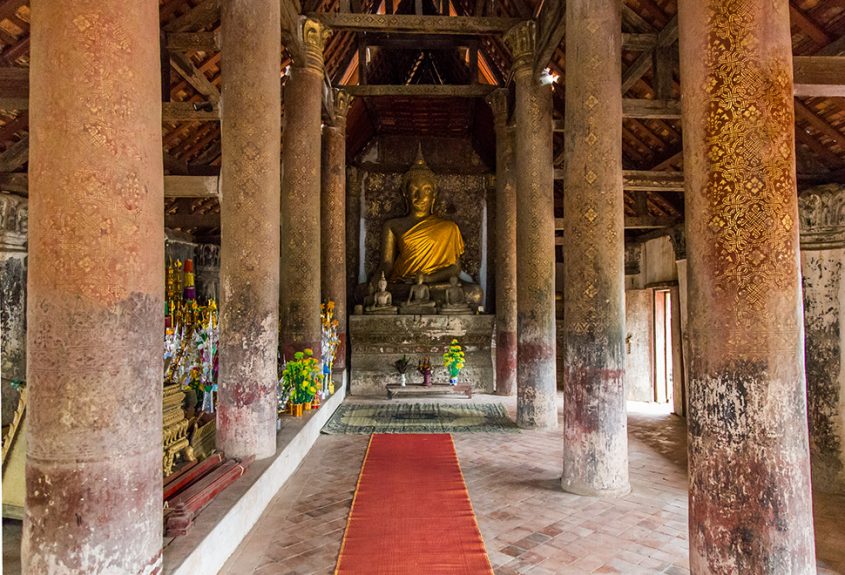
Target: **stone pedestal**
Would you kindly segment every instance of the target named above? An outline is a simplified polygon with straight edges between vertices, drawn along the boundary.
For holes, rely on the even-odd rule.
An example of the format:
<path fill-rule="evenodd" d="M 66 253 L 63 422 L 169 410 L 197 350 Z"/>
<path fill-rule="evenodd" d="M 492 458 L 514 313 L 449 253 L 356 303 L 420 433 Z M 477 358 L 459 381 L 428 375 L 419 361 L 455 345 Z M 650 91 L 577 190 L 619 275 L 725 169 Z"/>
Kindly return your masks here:
<path fill-rule="evenodd" d="M 556 405 L 555 306 L 555 274 L 552 133 L 552 100 L 551 87 L 540 83 L 533 70 L 535 35 L 535 24 L 527 21 L 506 33 L 505 40 L 514 56 L 513 70 L 516 89 L 516 131 L 515 148 L 517 161 L 516 190 L 518 206 L 516 217 L 517 269 L 517 424 L 523 428 L 553 429 L 558 426 Z"/>
<path fill-rule="evenodd" d="M 432 383 L 449 383 L 449 374 L 443 366 L 442 356 L 447 350 L 452 339 L 458 339 L 465 353 L 465 367 L 460 376 L 460 382 L 471 384 L 476 391 L 493 393 L 493 369 L 492 346 L 494 327 L 494 315 L 437 316 L 425 316 L 406 315 L 384 316 L 350 315 L 349 327 L 351 354 L 351 381 L 350 394 L 358 395 L 386 396 L 386 383 L 399 383 L 399 375 L 393 364 L 404 355 L 411 359 L 411 364 L 406 372 L 409 383 L 421 383 L 423 378 L 416 370 L 417 360 L 428 355 L 432 368 Z"/>
<path fill-rule="evenodd" d="M 845 280 L 845 186 L 830 185 L 805 190 L 799 197 L 801 242 L 801 265 L 803 280 L 806 372 L 807 382 L 809 429 L 813 486 L 820 491 L 845 494 L 845 354 Z"/>
<path fill-rule="evenodd" d="M 330 300 L 335 302 L 334 315 L 338 322 L 338 337 L 339 341 L 334 364 L 335 369 L 342 370 L 346 365 L 347 318 L 346 251 L 346 118 L 351 98 L 346 92 L 336 91 L 334 97 L 335 125 L 324 125 L 322 152 L 321 221 L 322 226 L 321 239 L 321 288 L 323 302 Z"/>
<path fill-rule="evenodd" d="M 787 1 L 751 0 L 743 2 L 681 0 L 679 4 L 682 86 L 689 308 L 688 319 L 692 343 L 689 382 L 689 478 L 690 569 L 694 573 L 814 574 L 816 570 L 807 426 L 795 160 L 792 61 L 789 9 Z"/>
<path fill-rule="evenodd" d="M 627 423 L 624 380 L 625 368 L 625 293 L 624 204 L 622 183 L 621 34 L 621 9 L 618 0 L 570 0 L 566 6 L 567 32 L 566 125 L 565 137 L 566 155 L 564 209 L 564 304 L 565 308 L 564 449 L 563 489 L 579 494 L 616 496 L 628 492 Z"/>
<path fill-rule="evenodd" d="M 27 292 L 27 493 L 21 553 L 23 573 L 155 573 L 161 569 L 162 529 L 162 338 L 165 289 L 159 33 L 159 4 L 151 1 L 81 0 L 72 3 L 34 2 L 32 10 L 30 86 L 29 213 L 29 262 Z"/>
<path fill-rule="evenodd" d="M 274 0 L 236 0 L 222 4 L 221 25 L 223 36 L 223 114 L 221 120 L 223 201 L 221 205 L 221 288 L 219 362 L 219 408 L 217 416 L 217 447 L 231 457 L 271 457 L 276 451 L 276 397 L 278 334 L 279 254 L 280 86 L 278 77 L 280 36 L 279 3 Z"/>
<path fill-rule="evenodd" d="M 281 346 L 283 355 L 289 359 L 296 352 L 310 347 L 318 356 L 321 330 L 320 316 L 321 264 L 320 198 L 321 194 L 321 98 L 323 82 L 323 48 L 329 31 L 321 24 L 307 18 L 303 24 L 304 54 L 292 67 L 285 88 L 284 164 L 281 209 L 281 280 L 280 298 Z"/>

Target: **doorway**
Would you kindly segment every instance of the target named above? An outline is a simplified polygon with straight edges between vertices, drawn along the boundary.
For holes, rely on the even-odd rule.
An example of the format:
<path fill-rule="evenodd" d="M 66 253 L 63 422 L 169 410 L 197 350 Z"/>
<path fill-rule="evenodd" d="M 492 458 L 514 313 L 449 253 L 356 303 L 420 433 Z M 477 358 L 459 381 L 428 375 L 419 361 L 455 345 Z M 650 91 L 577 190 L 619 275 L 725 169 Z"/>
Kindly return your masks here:
<path fill-rule="evenodd" d="M 654 293 L 654 379 L 654 402 L 673 404 L 674 373 L 672 314 L 672 295 L 670 289 L 656 289 Z"/>

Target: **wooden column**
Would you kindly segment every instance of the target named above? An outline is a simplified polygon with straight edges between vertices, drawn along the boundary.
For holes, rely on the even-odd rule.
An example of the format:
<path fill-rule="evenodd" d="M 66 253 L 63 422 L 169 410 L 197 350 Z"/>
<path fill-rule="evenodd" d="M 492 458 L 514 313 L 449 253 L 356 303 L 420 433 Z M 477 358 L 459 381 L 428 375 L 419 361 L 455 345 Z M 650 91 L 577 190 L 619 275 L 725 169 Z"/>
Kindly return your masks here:
<path fill-rule="evenodd" d="M 346 117 L 352 98 L 345 91 L 337 90 L 334 96 L 335 124 L 323 126 L 321 208 L 322 215 L 321 250 L 321 287 L 323 301 L 331 300 L 335 302 L 334 314 L 338 322 L 338 332 L 339 342 L 334 366 L 338 371 L 346 368 L 347 315 L 346 250 Z"/>
<path fill-rule="evenodd" d="M 307 18 L 303 23 L 304 57 L 292 66 L 285 92 L 284 164 L 281 209 L 282 242 L 280 305 L 282 352 L 286 358 L 292 358 L 295 352 L 309 347 L 319 354 L 320 332 L 321 245 L 320 220 L 321 151 L 321 99 L 323 76 L 323 48 L 329 32 L 322 24 Z"/>
<path fill-rule="evenodd" d="M 568 65 L 566 83 L 564 228 L 564 465 L 562 485 L 565 490 L 584 495 L 618 496 L 629 492 L 627 445 L 627 426 L 624 381 L 625 355 L 624 218 L 622 169 L 621 6 L 617 0 L 570 0 L 566 6 L 567 31 L 566 44 Z"/>
<path fill-rule="evenodd" d="M 221 19 L 223 54 L 222 64 L 224 105 L 221 119 L 222 157 L 221 248 L 221 307 L 219 357 L 219 406 L 217 426 L 217 447 L 231 457 L 270 457 L 276 452 L 275 436 L 278 329 L 279 253 L 280 108 L 280 52 L 279 3 L 272 0 L 230 0 L 222 4 Z"/>
<path fill-rule="evenodd" d="M 496 393 L 502 395 L 514 395 L 517 388 L 517 239 L 516 214 L 517 210 L 515 156 L 514 149 L 515 129 L 508 126 L 508 111 L 507 90 L 496 90 L 487 99 L 494 113 L 496 136 L 496 246 L 497 257 L 495 265 L 496 309 Z"/>
<path fill-rule="evenodd" d="M 750 0 L 739 3 L 716 0 L 682 0 L 679 4 L 681 52 L 687 246 L 689 282 L 689 325 L 693 343 L 689 382 L 689 464 L 690 564 L 692 573 L 816 573 L 807 426 L 795 160 L 793 90 L 789 3 L 785 0 Z"/>
<path fill-rule="evenodd" d="M 526 428 L 553 429 L 557 427 L 555 337 L 553 169 L 552 146 L 552 95 L 550 86 L 540 84 L 533 70 L 535 27 L 533 21 L 517 25 L 506 34 L 505 39 L 514 57 L 513 67 L 516 90 L 516 146 L 517 168 L 516 179 L 518 208 L 516 216 L 517 252 L 517 348 L 518 357 L 517 378 L 517 424 Z"/>
<path fill-rule="evenodd" d="M 162 526 L 162 349 L 164 294 L 164 248 L 158 2 L 151 0 L 127 3 L 121 0 L 77 0 L 73 2 L 32 2 L 31 58 L 29 183 L 30 189 L 27 358 L 28 406 L 27 493 L 21 554 L 23 573 L 153 573 L 161 568 Z"/>

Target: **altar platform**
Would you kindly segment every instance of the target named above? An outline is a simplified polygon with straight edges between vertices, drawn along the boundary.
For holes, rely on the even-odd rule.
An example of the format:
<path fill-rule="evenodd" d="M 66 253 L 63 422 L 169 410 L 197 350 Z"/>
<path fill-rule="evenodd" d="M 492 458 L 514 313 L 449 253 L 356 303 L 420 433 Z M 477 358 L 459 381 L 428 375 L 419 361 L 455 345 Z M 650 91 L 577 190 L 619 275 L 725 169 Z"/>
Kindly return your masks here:
<path fill-rule="evenodd" d="M 449 374 L 443 366 L 442 357 L 453 338 L 457 339 L 465 351 L 465 366 L 461 373 L 460 382 L 471 385 L 473 392 L 492 393 L 495 388 L 494 351 L 493 347 L 495 322 L 495 315 L 351 315 L 348 322 L 349 343 L 351 350 L 350 373 L 350 395 L 385 397 L 387 384 L 399 383 L 399 375 L 393 363 L 404 355 L 412 361 L 406 373 L 408 384 L 422 383 L 422 377 L 416 370 L 417 360 L 428 355 L 432 368 L 432 382 L 436 384 L 448 384 Z"/>

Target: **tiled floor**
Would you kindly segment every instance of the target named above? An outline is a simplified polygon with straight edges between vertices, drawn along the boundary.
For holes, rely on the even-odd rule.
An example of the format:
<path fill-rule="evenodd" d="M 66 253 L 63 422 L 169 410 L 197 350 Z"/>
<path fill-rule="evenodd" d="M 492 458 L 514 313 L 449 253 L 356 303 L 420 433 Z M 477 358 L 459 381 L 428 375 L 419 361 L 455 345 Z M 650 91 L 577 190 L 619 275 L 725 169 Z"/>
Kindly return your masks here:
<path fill-rule="evenodd" d="M 559 488 L 562 452 L 561 432 L 523 432 L 519 434 L 460 434 L 455 436 L 457 451 L 491 561 L 497 574 L 529 573 L 537 575 L 556 573 L 688 573 L 685 427 L 682 419 L 642 406 L 631 406 L 629 421 L 629 445 L 632 494 L 620 499 L 597 499 L 565 494 Z M 229 575 L 331 573 L 335 564 L 357 478 L 367 444 L 367 436 L 322 436 L 298 472 L 278 495 L 221 573 Z M 845 573 L 845 497 L 816 496 L 816 529 L 820 573 Z M 501 400 L 482 396 L 474 401 Z"/>

